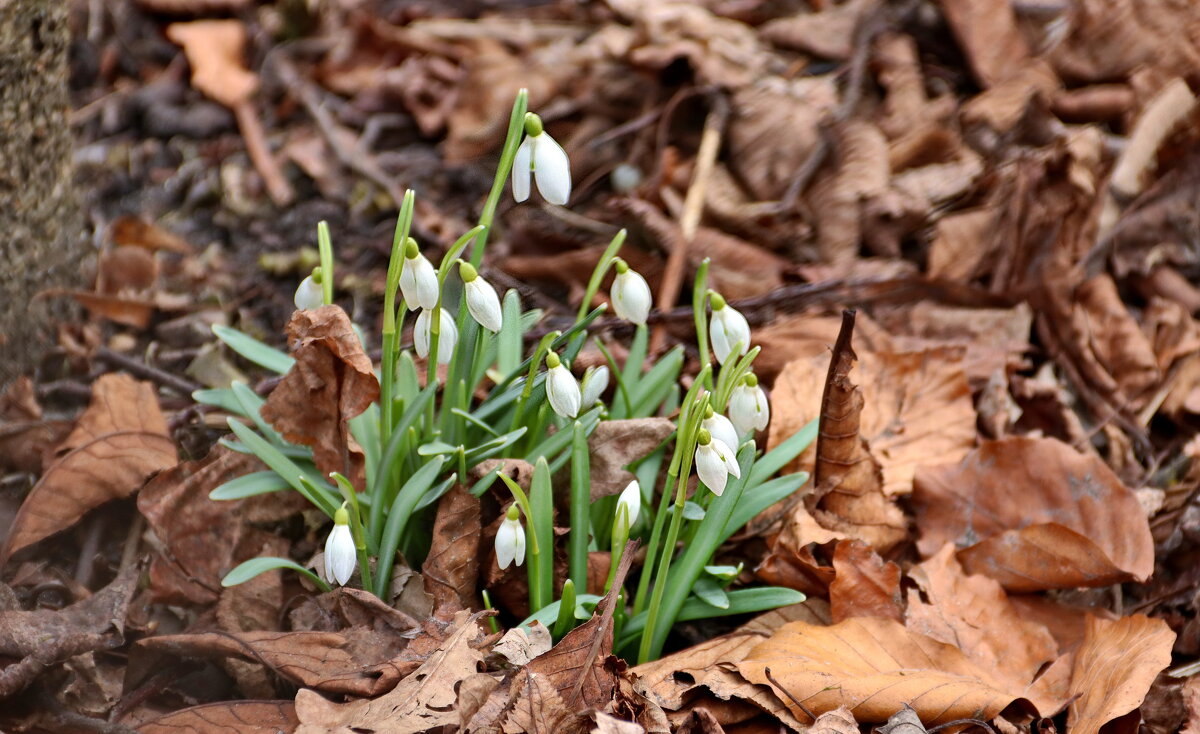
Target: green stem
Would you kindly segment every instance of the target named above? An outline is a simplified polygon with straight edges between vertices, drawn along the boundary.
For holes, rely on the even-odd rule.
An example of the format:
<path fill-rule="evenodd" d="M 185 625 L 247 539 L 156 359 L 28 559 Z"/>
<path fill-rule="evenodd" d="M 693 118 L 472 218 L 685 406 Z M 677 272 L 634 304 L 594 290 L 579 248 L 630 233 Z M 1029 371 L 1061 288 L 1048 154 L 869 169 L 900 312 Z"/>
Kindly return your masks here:
<path fill-rule="evenodd" d="M 471 264 L 478 268 L 482 262 L 487 240 L 499 201 L 503 191 L 524 132 L 524 120 L 528 105 L 528 90 L 523 88 L 518 91 L 513 105 L 505 141 L 492 187 L 480 216 L 479 224 L 486 228 L 476 235 L 471 257 Z"/>
<path fill-rule="evenodd" d="M 393 428 L 394 394 L 397 331 L 396 296 L 404 261 L 404 248 L 411 226 L 416 196 L 411 189 L 405 192 L 398 215 L 385 285 L 385 299 L 383 319 L 380 388 L 381 421 L 380 434 L 381 446 L 387 446 Z"/>
<path fill-rule="evenodd" d="M 693 297 L 693 307 L 694 319 L 701 365 L 706 365 L 710 363 L 706 315 L 708 270 L 710 265 L 710 258 L 704 258 L 698 267 L 694 282 Z"/>
<path fill-rule="evenodd" d="M 582 319 L 588 312 L 605 275 L 624 242 L 627 235 L 627 229 L 621 228 L 612 239 L 597 264 L 590 279 L 577 315 L 577 321 Z"/>
<path fill-rule="evenodd" d="M 570 498 L 569 576 L 574 582 L 575 588 L 587 589 L 588 555 L 588 545 L 590 525 L 590 482 L 589 450 L 586 430 L 581 422 L 576 421 L 573 426 Z"/>
<path fill-rule="evenodd" d="M 331 239 L 328 223 L 323 220 L 318 223 L 318 240 L 319 258 L 322 270 L 323 301 L 325 305 L 333 304 L 334 263 Z"/>

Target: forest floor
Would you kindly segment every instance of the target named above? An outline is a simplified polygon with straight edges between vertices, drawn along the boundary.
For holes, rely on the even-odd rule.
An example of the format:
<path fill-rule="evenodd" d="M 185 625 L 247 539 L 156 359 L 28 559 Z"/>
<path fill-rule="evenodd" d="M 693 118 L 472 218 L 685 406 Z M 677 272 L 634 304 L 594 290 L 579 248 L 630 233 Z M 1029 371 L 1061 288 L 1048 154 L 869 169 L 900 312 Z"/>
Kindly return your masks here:
<path fill-rule="evenodd" d="M 78 187 L 95 251 L 86 288 L 66 295 L 82 307 L 36 372 L 0 393 L 0 515 L 2 522 L 0 725 L 5 731 L 464 731 L 737 734 L 930 730 L 943 725 L 1007 732 L 1200 732 L 1200 549 L 1200 104 L 1200 5 L 1179 0 L 845 0 L 404 1 L 400 0 L 73 0 L 72 75 Z M 611 605 L 557 646 L 524 633 L 490 634 L 478 591 L 490 589 L 506 626 L 523 616 L 492 551 L 501 503 L 439 504 L 436 528 L 454 511 L 471 516 L 470 574 L 448 599 L 426 573 L 406 569 L 389 602 L 345 589 L 324 594 L 281 571 L 226 589 L 220 579 L 240 561 L 266 554 L 311 563 L 329 528 L 323 516 L 272 495 L 230 503 L 208 499 L 209 490 L 256 465 L 220 447 L 227 414 L 192 402 L 192 391 L 245 381 L 265 396 L 280 382 L 216 341 L 211 326 L 226 325 L 283 348 L 296 285 L 317 264 L 317 222 L 328 221 L 338 259 L 335 300 L 367 334 L 377 334 L 397 208 L 406 188 L 419 193 L 413 234 L 432 259 L 475 224 L 491 186 L 514 95 L 520 87 L 570 157 L 574 189 L 567 207 L 501 198 L 482 274 L 502 292 L 513 288 L 552 325 L 572 322 L 602 251 L 620 228 L 630 233 L 621 255 L 650 281 L 654 354 L 684 344 L 686 376 L 699 372 L 689 283 L 707 258 L 710 284 L 749 319 L 772 417 L 758 444 L 773 448 L 821 414 L 831 390 L 843 390 L 844 455 L 808 451 L 784 470 L 814 474 L 801 493 L 764 511 L 720 549 L 721 563 L 743 564 L 735 585 L 773 584 L 804 592 L 807 602 L 765 613 L 678 625 L 664 658 L 637 666 L 612 656 Z M 593 333 L 623 359 L 629 328 L 606 318 Z M 575 367 L 602 362 L 593 349 Z"/>

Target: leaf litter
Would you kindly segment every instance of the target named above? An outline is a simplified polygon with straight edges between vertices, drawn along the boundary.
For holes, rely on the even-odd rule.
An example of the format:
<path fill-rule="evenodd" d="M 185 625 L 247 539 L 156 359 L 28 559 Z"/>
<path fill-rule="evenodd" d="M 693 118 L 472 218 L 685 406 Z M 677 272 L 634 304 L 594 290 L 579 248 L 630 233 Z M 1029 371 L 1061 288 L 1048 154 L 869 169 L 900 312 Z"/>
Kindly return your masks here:
<path fill-rule="evenodd" d="M 1200 525 L 1195 419 L 1200 410 L 1195 237 L 1197 8 L 1185 3 L 1090 0 L 1051 7 L 952 0 L 917 6 L 870 2 L 620 2 L 492 8 L 484 24 L 463 4 L 398 12 L 383 3 L 264 6 L 262 15 L 236 14 L 243 2 L 145 0 L 98 12 L 75 66 L 80 158 L 100 182 L 112 177 L 96 159 L 127 160 L 129 180 L 92 196 L 101 246 L 92 290 L 70 293 L 93 317 L 59 334 L 65 369 L 9 386 L 0 403 L 0 461 L 7 486 L 33 487 L 0 502 L 8 520 L 0 626 L 8 641 L 1 693 L 20 702 L 5 727 L 104 719 L 141 730 L 332 731 L 344 726 L 402 731 L 779 731 L 918 731 L 958 717 L 1073 732 L 1197 729 L 1196 677 L 1171 687 L 1163 671 L 1200 656 L 1193 566 Z M 630 227 L 629 261 L 658 288 L 674 251 L 693 269 L 711 257 L 714 281 L 752 321 L 773 411 L 767 446 L 823 415 L 821 444 L 794 464 L 815 476 L 801 497 L 769 509 L 721 551 L 759 576 L 809 592 L 805 604 L 719 627 L 684 626 L 664 659 L 630 669 L 612 655 L 608 610 L 548 651 L 541 633 L 490 634 L 480 610 L 479 586 L 495 586 L 486 541 L 496 502 L 453 487 L 437 504 L 433 549 L 420 574 L 402 570 L 393 606 L 346 590 L 321 595 L 276 571 L 227 590 L 219 580 L 238 561 L 266 553 L 312 562 L 319 546 L 313 519 L 278 493 L 227 504 L 207 498 L 214 486 L 256 468 L 244 455 L 210 447 L 225 416 L 184 404 L 193 368 L 215 386 L 252 368 L 210 346 L 209 324 L 234 323 L 271 341 L 288 317 L 289 272 L 266 274 L 257 259 L 308 242 L 312 221 L 340 212 L 356 267 L 338 285 L 373 303 L 392 192 L 421 181 L 423 242 L 445 247 L 483 197 L 475 160 L 496 150 L 511 89 L 521 83 L 544 109 L 578 168 L 578 219 L 543 210 L 499 211 L 497 266 L 548 312 L 576 309 L 599 251 L 596 233 Z M 318 468 L 362 479 L 358 453 L 345 424 L 374 398 L 372 360 L 338 311 L 288 328 L 301 370 L 257 385 L 276 428 L 313 448 Z M 629 479 L 624 467 L 658 445 L 665 421 L 614 426 L 592 444 L 593 498 L 615 494 Z M 705 119 L 721 103 L 729 108 L 693 235 L 684 225 Z M 687 299 L 655 317 L 686 342 Z M 844 307 L 857 308 L 856 329 L 839 339 Z M 633 187 L 615 185 L 618 165 L 637 170 Z M 291 34 L 317 42 L 301 51 L 277 44 Z M 1151 708 L 1168 693 L 1179 698 L 1168 713 Z"/>

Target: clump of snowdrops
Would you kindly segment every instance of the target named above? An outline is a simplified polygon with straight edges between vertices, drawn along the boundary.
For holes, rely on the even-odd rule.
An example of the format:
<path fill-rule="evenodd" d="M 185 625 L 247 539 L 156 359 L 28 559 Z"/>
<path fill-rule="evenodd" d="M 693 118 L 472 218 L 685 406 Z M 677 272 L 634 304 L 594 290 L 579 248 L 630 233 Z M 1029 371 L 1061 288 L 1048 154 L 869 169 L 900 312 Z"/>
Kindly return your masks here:
<path fill-rule="evenodd" d="M 230 571 L 223 583 L 235 585 L 273 568 L 294 569 L 322 590 L 355 582 L 386 601 L 398 552 L 418 566 L 428 553 L 435 502 L 456 483 L 469 481 L 472 468 L 490 458 L 520 458 L 534 465 L 528 492 L 497 466 L 470 485 L 469 492 L 479 497 L 499 480 L 512 498 L 494 539 L 498 566 L 526 567 L 531 618 L 547 625 L 558 638 L 590 615 L 600 596 L 586 594 L 589 551 L 611 549 L 614 571 L 630 538 L 641 541 L 646 556 L 635 586 L 620 590 L 615 618 L 616 650 L 641 662 L 658 657 L 675 622 L 765 610 L 804 599 L 793 590 L 771 587 L 730 589 L 741 567 L 713 565 L 718 548 L 760 511 L 800 489 L 807 475 L 774 476 L 816 437 L 812 424 L 764 454 L 757 450 L 753 435 L 767 426 L 770 406 L 751 368 L 756 355 L 745 318 L 707 285 L 707 261 L 698 269 L 693 298 L 701 370 L 685 392 L 679 384 L 685 349 L 679 345 L 656 360 L 649 359 L 647 325 L 652 296 L 646 280 L 618 256 L 626 233 L 617 233 L 597 265 L 573 326 L 546 334 L 526 353 L 525 336 L 542 314 L 524 310 L 515 290 L 500 297 L 479 273 L 490 228 L 509 173 L 516 201 L 529 199 L 531 177 L 543 199 L 560 207 L 570 199 L 571 181 L 567 155 L 528 107 L 524 89 L 516 99 L 494 184 L 477 225 L 458 239 L 434 267 L 411 235 L 414 193 L 405 194 L 398 219 L 385 286 L 379 401 L 349 422 L 350 433 L 366 453 L 366 487 L 356 487 L 340 473 L 320 476 L 309 448 L 288 443 L 258 413 L 264 401 L 245 385 L 196 392 L 196 400 L 231 411 L 229 448 L 258 456 L 269 469 L 223 483 L 210 496 L 230 500 L 275 491 L 296 490 L 333 521 L 318 573 L 286 558 L 255 558 Z M 636 478 L 617 496 L 590 501 L 588 438 L 601 421 L 673 415 L 676 430 L 657 449 L 627 466 Z M 606 309 L 587 310 L 609 270 L 616 269 L 609 300 L 617 316 L 636 325 L 624 364 L 618 366 L 601 340 L 593 340 L 608 362 L 579 376 L 570 367 L 590 339 L 589 327 Z M 333 252 L 327 226 L 318 227 L 320 266 L 296 288 L 297 309 L 314 309 L 333 302 Z M 215 326 L 217 337 L 246 359 L 281 374 L 291 369 L 293 358 L 236 330 Z M 555 599 L 555 516 L 570 521 L 565 543 L 569 571 Z M 555 509 L 554 477 L 569 476 L 568 506 Z M 401 326 L 414 310 L 413 350 L 400 348 Z M 690 491 L 693 472 L 700 484 Z"/>

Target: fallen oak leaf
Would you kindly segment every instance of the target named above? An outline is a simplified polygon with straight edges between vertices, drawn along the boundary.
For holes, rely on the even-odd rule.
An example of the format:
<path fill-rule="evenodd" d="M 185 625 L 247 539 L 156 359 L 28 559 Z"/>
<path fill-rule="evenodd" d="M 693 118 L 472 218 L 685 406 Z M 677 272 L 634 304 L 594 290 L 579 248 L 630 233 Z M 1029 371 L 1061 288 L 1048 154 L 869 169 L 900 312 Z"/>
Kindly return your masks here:
<path fill-rule="evenodd" d="M 315 310 L 296 310 L 286 328 L 290 350 L 296 362 L 268 397 L 260 412 L 262 416 L 280 432 L 286 440 L 312 447 L 316 467 L 325 475 L 335 471 L 343 473 L 360 492 L 365 486 L 365 456 L 350 434 L 347 421 L 365 411 L 379 396 L 379 384 L 370 361 L 346 313 L 339 306 L 327 305 Z"/>
<path fill-rule="evenodd" d="M 776 691 L 796 716 L 819 715 L 845 705 L 860 722 L 884 722 L 904 704 L 912 704 L 925 722 L 934 725 L 964 718 L 990 719 L 1015 702 L 1025 708 L 1029 703 L 1003 688 L 990 674 L 967 659 L 957 648 L 909 630 L 891 619 L 853 618 L 825 628 L 801 622 L 788 623 L 736 665 L 741 674 L 755 683 L 772 685 L 767 670 L 782 689 Z"/>
<path fill-rule="evenodd" d="M 981 573 L 996 579 L 1009 591 L 1032 591 L 1083 586 L 1101 586 L 1132 580 L 1147 580 L 1154 568 L 1154 549 L 1148 521 L 1133 491 L 1124 485 L 1099 457 L 1082 454 L 1056 439 L 1016 437 L 985 442 L 957 464 L 923 467 L 917 471 L 913 501 L 920 535 L 916 547 L 927 558 L 949 541 L 959 547 L 958 558 L 968 573 Z"/>
<path fill-rule="evenodd" d="M 126 497 L 140 489 L 151 475 L 176 465 L 177 453 L 152 385 L 118 373 L 103 375 L 93 386 L 92 401 L 60 448 L 60 455 L 29 493 L 13 521 L 0 557 L 0 564 L 6 561 L 16 552 L 71 526 L 91 510 L 109 501 Z"/>
<path fill-rule="evenodd" d="M 141 734 L 177 734 L 181 731 L 194 731 L 209 734 L 273 734 L 286 731 L 294 731 L 298 724 L 292 701 L 258 701 L 244 700 L 203 704 L 173 711 L 141 724 L 136 730 Z"/>

